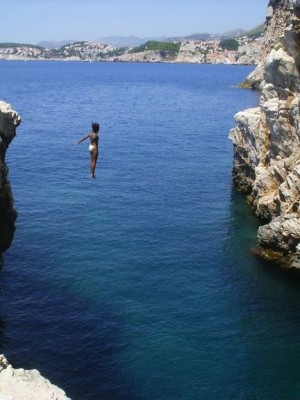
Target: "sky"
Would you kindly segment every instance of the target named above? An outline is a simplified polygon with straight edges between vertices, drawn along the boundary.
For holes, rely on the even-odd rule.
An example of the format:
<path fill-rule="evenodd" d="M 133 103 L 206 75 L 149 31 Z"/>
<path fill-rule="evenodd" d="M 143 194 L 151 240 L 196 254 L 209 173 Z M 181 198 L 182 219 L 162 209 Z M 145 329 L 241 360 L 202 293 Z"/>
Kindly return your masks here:
<path fill-rule="evenodd" d="M 221 33 L 238 28 L 250 29 L 265 21 L 268 0 L 8 0 L 1 5 L 0 42 L 18 42 L 35 44 L 44 40 L 87 40 L 91 41 L 101 37 L 116 35 L 121 36 L 136 36 L 142 38 L 164 36 L 184 36 L 195 33 Z"/>

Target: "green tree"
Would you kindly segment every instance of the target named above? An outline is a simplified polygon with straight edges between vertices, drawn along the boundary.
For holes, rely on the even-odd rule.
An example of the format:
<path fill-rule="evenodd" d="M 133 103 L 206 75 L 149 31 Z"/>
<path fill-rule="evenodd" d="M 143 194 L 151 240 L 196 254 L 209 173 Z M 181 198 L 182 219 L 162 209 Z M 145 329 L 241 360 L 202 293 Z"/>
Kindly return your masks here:
<path fill-rule="evenodd" d="M 227 39 L 223 39 L 220 43 L 221 48 L 225 50 L 225 49 L 230 50 L 238 50 L 239 44 L 237 40 L 232 38 L 225 38 Z"/>
<path fill-rule="evenodd" d="M 128 52 L 131 53 L 136 53 L 143 52 L 148 50 L 155 51 L 159 51 L 173 53 L 178 53 L 178 52 L 180 48 L 180 43 L 167 42 L 149 41 L 137 47 L 135 47 Z"/>

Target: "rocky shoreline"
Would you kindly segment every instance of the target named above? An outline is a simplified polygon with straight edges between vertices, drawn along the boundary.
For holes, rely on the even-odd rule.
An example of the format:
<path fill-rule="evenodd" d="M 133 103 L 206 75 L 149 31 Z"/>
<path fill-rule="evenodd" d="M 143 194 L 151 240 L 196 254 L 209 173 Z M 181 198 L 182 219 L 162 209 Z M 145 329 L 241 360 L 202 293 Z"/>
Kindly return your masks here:
<path fill-rule="evenodd" d="M 260 89 L 262 93 L 259 107 L 239 112 L 235 117 L 237 125 L 229 134 L 234 147 L 233 180 L 238 189 L 248 195 L 248 201 L 258 217 L 265 223 L 258 229 L 258 244 L 256 253 L 265 259 L 276 262 L 282 266 L 290 268 L 300 268 L 300 120 L 300 78 L 299 71 L 300 25 L 300 0 L 270 0 L 266 22 L 265 43 L 260 61 L 256 69 L 245 82 L 245 86 Z"/>

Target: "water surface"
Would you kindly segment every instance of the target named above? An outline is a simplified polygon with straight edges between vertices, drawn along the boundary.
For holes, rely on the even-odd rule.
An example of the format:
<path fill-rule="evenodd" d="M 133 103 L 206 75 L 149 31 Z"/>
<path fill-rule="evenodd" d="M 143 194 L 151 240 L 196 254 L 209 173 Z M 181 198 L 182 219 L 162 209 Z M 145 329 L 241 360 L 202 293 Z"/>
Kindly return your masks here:
<path fill-rule="evenodd" d="M 298 339 L 300 298 L 299 282 L 293 275 L 277 270 L 253 257 L 250 250 L 254 245 L 258 222 L 246 205 L 242 196 L 233 189 L 231 181 L 232 147 L 227 134 L 234 125 L 233 116 L 237 111 L 258 105 L 259 93 L 234 87 L 252 71 L 251 67 L 200 65 L 27 62 L 0 62 L 0 97 L 10 103 L 22 116 L 23 121 L 7 154 L 16 207 L 19 213 L 15 238 L 12 247 L 5 255 L 5 266 L 1 273 L 1 322 L 0 349 L 16 367 L 37 368 L 54 383 L 62 387 L 73 400 L 104 400 L 296 399 L 300 389 L 298 374 L 300 344 Z M 95 180 L 89 178 L 88 143 L 73 144 L 88 131 L 93 120 L 101 123 L 100 155 Z"/>

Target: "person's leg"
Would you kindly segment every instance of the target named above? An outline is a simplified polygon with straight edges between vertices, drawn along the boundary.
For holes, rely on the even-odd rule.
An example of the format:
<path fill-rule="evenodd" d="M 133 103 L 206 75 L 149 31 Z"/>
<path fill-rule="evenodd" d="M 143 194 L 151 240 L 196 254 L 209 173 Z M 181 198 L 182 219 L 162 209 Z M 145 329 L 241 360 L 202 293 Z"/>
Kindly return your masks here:
<path fill-rule="evenodd" d="M 90 167 L 91 177 L 94 177 L 94 168 L 95 170 L 94 163 L 94 157 L 92 151 L 90 154 Z"/>
<path fill-rule="evenodd" d="M 94 150 L 91 154 L 91 177 L 95 178 L 95 170 L 98 156 L 98 152 Z"/>

